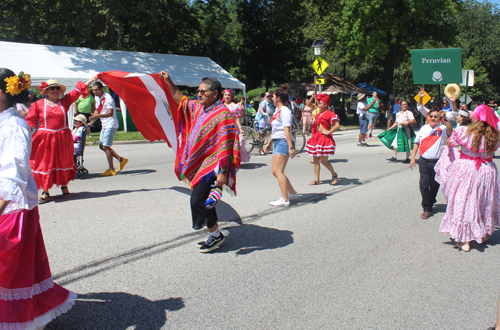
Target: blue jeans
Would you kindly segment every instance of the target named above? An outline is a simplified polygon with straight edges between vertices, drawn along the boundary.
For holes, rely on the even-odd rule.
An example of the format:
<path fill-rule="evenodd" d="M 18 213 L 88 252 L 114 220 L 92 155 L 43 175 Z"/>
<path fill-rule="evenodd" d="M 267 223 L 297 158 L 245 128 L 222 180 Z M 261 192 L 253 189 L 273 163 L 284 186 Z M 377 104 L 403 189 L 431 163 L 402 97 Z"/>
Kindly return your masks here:
<path fill-rule="evenodd" d="M 284 138 L 280 139 L 273 139 L 273 151 L 272 155 L 278 155 L 289 156 L 289 148 L 287 140 Z M 294 148 L 295 144 L 293 140 L 292 144 Z"/>
<path fill-rule="evenodd" d="M 374 113 L 370 112 L 368 114 L 368 118 L 369 124 L 375 124 L 378 116 L 378 113 Z"/>
<path fill-rule="evenodd" d="M 365 134 L 367 133 L 367 130 L 369 122 L 368 117 L 367 119 L 364 115 L 359 117 L 360 131 L 360 133 Z"/>

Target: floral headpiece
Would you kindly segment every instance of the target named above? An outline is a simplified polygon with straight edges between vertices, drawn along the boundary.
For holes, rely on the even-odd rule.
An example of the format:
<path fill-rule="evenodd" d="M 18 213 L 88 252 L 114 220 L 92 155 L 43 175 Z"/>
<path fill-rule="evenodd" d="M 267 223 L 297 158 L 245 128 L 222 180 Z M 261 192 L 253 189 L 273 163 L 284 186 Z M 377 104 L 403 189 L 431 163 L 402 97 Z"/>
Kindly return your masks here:
<path fill-rule="evenodd" d="M 17 76 L 15 75 L 4 79 L 4 80 L 7 84 L 6 89 L 6 93 L 10 93 L 13 96 L 20 94 L 23 90 L 29 90 L 31 85 L 31 82 L 30 77 L 23 72 L 21 71 Z"/>

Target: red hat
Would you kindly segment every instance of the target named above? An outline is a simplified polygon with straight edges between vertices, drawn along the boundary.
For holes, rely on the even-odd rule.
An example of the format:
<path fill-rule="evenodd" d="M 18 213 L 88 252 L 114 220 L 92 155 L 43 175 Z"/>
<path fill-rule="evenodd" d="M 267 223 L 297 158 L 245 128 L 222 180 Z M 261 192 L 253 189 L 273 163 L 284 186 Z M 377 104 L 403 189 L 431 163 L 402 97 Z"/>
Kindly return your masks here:
<path fill-rule="evenodd" d="M 316 100 L 319 101 L 321 101 L 325 103 L 326 105 L 330 105 L 330 98 L 328 94 L 322 93 L 323 94 L 319 94 L 316 96 Z"/>

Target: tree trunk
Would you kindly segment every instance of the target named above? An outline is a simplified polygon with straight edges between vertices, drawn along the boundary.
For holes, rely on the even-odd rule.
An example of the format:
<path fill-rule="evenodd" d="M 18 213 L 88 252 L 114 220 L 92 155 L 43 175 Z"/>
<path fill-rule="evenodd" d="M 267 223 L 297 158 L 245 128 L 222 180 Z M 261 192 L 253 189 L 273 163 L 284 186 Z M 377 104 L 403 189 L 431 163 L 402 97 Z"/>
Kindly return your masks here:
<path fill-rule="evenodd" d="M 393 91 L 394 77 L 395 64 L 397 48 L 395 44 L 389 44 L 389 50 L 384 60 L 384 89 L 388 94 L 392 94 Z"/>

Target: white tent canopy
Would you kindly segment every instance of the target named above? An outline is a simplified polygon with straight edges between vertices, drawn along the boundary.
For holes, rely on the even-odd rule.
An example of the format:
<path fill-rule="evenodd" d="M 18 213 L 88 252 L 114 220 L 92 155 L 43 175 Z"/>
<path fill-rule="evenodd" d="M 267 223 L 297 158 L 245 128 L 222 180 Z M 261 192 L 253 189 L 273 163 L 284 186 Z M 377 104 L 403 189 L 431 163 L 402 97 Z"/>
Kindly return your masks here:
<path fill-rule="evenodd" d="M 85 81 L 98 73 L 108 71 L 123 71 L 131 73 L 141 73 L 146 74 L 157 73 L 163 70 L 169 72 L 175 84 L 180 86 L 197 87 L 203 77 L 213 77 L 218 79 L 224 88 L 242 89 L 246 95 L 245 85 L 233 77 L 219 65 L 207 57 L 202 57 L 119 51 L 95 50 L 89 48 L 56 46 L 7 42 L 0 41 L 0 51 L 1 67 L 9 68 L 16 73 L 23 71 L 31 76 L 33 86 L 38 86 L 44 81 L 51 79 L 56 79 L 68 88 L 68 91 L 73 89 L 77 81 Z"/>

